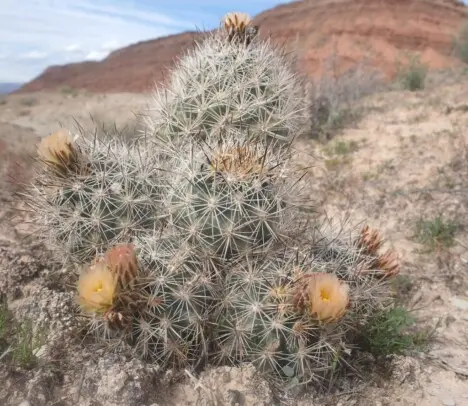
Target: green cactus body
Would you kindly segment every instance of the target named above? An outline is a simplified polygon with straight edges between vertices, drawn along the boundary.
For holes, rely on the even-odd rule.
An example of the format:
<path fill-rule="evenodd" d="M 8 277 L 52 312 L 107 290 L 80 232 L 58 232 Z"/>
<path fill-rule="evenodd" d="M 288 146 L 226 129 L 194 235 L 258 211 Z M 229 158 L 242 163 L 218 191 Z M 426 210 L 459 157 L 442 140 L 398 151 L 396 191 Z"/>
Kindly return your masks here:
<path fill-rule="evenodd" d="M 249 262 L 236 267 L 230 273 L 225 283 L 225 291 L 217 336 L 218 360 L 222 363 L 251 362 L 263 373 L 280 380 L 296 379 L 302 382 L 316 379 L 316 369 L 321 364 L 326 364 L 330 354 L 326 352 L 320 353 L 323 346 L 319 339 L 320 333 L 319 326 L 297 313 L 292 302 L 292 285 L 286 272 L 283 261 L 267 259 L 265 261 Z"/>
<path fill-rule="evenodd" d="M 69 172 L 66 177 L 57 177 L 46 167 L 42 167 L 37 181 L 29 195 L 29 201 L 39 219 L 44 231 L 43 236 L 68 260 L 81 264 L 89 262 L 97 254 L 104 251 L 115 242 L 129 241 L 138 233 L 151 230 L 161 225 L 160 208 L 162 186 L 156 171 L 156 167 L 144 153 L 135 147 L 130 147 L 116 140 L 109 139 L 104 141 L 92 140 L 82 138 L 77 141 L 82 161 L 80 170 L 76 172 Z"/>
<path fill-rule="evenodd" d="M 341 357 L 348 345 L 352 346 L 360 330 L 385 301 L 385 287 L 380 282 L 362 277 L 358 272 L 360 261 L 354 261 L 354 278 L 349 271 L 347 281 L 339 277 L 339 264 L 325 263 L 310 253 L 276 251 L 264 257 L 258 256 L 253 260 L 243 259 L 227 275 L 220 305 L 221 310 L 216 337 L 218 351 L 217 360 L 222 363 L 251 362 L 261 371 L 280 381 L 301 384 L 313 381 L 320 382 L 334 372 L 341 361 Z M 322 299 L 326 292 L 331 296 Z"/>
<path fill-rule="evenodd" d="M 274 241 L 278 232 L 281 222 L 281 215 L 283 210 L 281 202 L 266 186 L 246 184 L 229 185 L 212 175 L 200 174 L 191 181 L 184 183 L 174 196 L 173 201 L 175 212 L 173 219 L 174 225 L 194 243 L 199 243 L 208 252 L 227 258 L 240 253 L 262 248 Z"/>
<path fill-rule="evenodd" d="M 260 141 L 242 141 L 242 137 L 236 132 L 231 132 L 223 141 L 212 146 L 194 144 L 190 152 L 180 156 L 174 165 L 179 171 L 174 180 L 166 205 L 170 211 L 173 225 L 186 240 L 206 253 L 226 259 L 264 249 L 280 239 L 288 225 L 290 209 L 288 202 L 293 187 L 285 182 L 287 169 L 282 152 L 269 149 Z"/>
<path fill-rule="evenodd" d="M 148 236 L 137 240 L 136 246 L 139 251 L 139 256 L 147 275 L 143 288 L 147 295 L 147 309 L 136 322 L 135 335 L 136 351 L 158 362 L 162 366 L 178 367 L 195 364 L 208 355 L 208 336 L 210 332 L 214 301 L 216 297 L 217 281 L 218 276 L 215 265 L 212 261 L 194 255 L 191 248 L 180 244 L 177 238 L 170 238 L 160 239 Z"/>
<path fill-rule="evenodd" d="M 146 123 L 149 130 L 159 145 L 165 148 L 171 143 L 177 143 L 193 137 L 205 140 L 214 137 L 218 137 L 228 129 L 251 128 L 256 137 L 270 140 L 290 141 L 304 125 L 304 109 L 301 97 L 301 86 L 283 56 L 272 47 L 269 42 L 255 41 L 248 46 L 242 43 L 229 42 L 223 34 L 217 33 L 211 35 L 181 59 L 173 71 L 167 89 L 156 92 L 148 108 Z"/>

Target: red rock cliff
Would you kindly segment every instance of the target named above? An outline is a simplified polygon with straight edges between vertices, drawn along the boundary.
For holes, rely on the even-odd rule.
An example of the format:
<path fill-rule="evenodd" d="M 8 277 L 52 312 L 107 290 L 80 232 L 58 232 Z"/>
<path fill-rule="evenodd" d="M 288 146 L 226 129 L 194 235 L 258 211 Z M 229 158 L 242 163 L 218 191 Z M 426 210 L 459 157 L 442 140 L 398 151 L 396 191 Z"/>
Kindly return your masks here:
<path fill-rule="evenodd" d="M 331 55 L 336 55 L 342 66 L 346 67 L 365 58 L 389 77 L 395 73 L 397 60 L 403 57 L 405 52 L 419 52 L 423 61 L 433 68 L 445 68 L 458 62 L 451 54 L 453 39 L 462 23 L 467 17 L 467 7 L 455 0 L 304 0 L 279 6 L 264 12 L 255 17 L 255 23 L 260 25 L 260 36 L 271 35 L 274 41 L 286 45 L 297 57 L 299 69 L 313 76 L 320 75 L 326 60 Z M 177 56 L 181 55 L 202 33 L 189 32 L 135 44 L 114 52 L 101 62 L 87 62 L 49 67 L 39 76 L 21 88 L 19 92 L 27 92 L 54 89 L 65 85 L 97 92 L 143 92 L 149 90 L 154 83 L 164 79 L 164 74 Z"/>

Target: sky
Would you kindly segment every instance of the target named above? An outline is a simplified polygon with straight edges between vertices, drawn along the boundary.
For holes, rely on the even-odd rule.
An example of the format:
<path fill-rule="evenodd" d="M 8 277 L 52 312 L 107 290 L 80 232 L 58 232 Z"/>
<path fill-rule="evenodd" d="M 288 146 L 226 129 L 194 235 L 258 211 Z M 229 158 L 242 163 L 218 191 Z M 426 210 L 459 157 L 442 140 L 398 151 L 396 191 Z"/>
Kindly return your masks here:
<path fill-rule="evenodd" d="M 289 0 L 95 0 L 0 0 L 0 82 L 26 82 L 37 76 L 49 65 L 59 65 L 86 60 L 101 60 L 114 50 L 141 41 L 168 35 L 188 30 L 212 29 L 218 26 L 220 18 L 229 11 L 241 11 L 253 15 Z"/>

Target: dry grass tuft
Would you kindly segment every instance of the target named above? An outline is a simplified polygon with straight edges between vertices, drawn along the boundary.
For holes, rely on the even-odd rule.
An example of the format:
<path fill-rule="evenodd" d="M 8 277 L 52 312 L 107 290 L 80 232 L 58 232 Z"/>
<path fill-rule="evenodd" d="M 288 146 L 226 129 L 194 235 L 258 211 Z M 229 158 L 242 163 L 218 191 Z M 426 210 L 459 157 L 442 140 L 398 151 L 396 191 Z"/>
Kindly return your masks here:
<path fill-rule="evenodd" d="M 311 129 L 309 134 L 313 139 L 326 140 L 332 138 L 335 133 L 359 119 L 363 112 L 359 105 L 359 101 L 364 97 L 382 90 L 384 81 L 383 75 L 374 68 L 369 65 L 368 61 L 364 59 L 350 68 L 343 72 L 340 68 L 344 64 L 335 55 L 331 55 L 325 63 L 324 75 L 317 80 L 311 83 L 309 99 L 310 105 L 309 109 L 311 120 Z"/>

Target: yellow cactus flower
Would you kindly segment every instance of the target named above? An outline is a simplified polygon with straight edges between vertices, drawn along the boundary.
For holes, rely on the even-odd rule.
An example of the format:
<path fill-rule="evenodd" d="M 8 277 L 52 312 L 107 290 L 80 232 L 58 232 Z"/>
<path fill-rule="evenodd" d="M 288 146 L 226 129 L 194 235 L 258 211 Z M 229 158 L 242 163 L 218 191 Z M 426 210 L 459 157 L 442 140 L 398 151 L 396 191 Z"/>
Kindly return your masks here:
<path fill-rule="evenodd" d="M 112 308 L 117 294 L 117 277 L 111 271 L 105 262 L 101 261 L 98 261 L 84 270 L 79 279 L 77 288 L 78 292 L 78 296 L 77 301 L 84 310 L 91 313 L 104 313 Z"/>
<path fill-rule="evenodd" d="M 296 296 L 296 307 L 320 321 L 325 322 L 331 322 L 336 320 L 343 316 L 349 302 L 349 286 L 335 275 L 326 273 L 315 273 L 317 274 L 307 275 L 300 286 Z"/>

